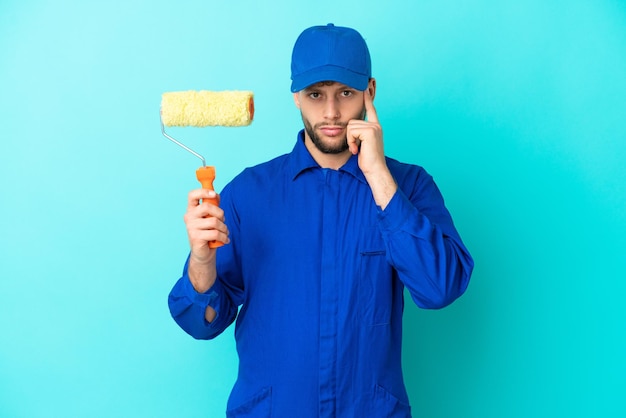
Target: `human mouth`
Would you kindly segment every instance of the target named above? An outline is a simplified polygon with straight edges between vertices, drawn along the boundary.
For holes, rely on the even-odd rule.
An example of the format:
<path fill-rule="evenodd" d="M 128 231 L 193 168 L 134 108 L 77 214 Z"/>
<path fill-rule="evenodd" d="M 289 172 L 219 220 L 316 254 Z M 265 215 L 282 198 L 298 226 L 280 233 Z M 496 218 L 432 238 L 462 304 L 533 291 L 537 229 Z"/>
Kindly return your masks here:
<path fill-rule="evenodd" d="M 338 136 L 342 134 L 344 130 L 344 127 L 340 126 L 328 125 L 324 125 L 319 128 L 320 130 L 325 136 L 332 137 Z"/>

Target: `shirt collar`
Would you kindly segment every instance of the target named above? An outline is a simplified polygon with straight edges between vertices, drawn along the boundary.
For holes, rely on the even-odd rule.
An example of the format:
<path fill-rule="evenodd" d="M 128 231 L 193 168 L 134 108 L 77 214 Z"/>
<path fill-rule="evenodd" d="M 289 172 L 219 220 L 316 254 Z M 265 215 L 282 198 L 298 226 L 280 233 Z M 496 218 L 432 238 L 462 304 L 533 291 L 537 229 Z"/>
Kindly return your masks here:
<path fill-rule="evenodd" d="M 293 181 L 303 172 L 310 169 L 320 168 L 319 164 L 314 159 L 306 147 L 304 136 L 304 130 L 301 130 L 298 134 L 296 143 L 290 155 L 288 166 L 290 176 Z M 358 165 L 358 155 L 352 155 L 349 159 L 339 170 L 350 174 L 363 183 L 368 183 Z"/>

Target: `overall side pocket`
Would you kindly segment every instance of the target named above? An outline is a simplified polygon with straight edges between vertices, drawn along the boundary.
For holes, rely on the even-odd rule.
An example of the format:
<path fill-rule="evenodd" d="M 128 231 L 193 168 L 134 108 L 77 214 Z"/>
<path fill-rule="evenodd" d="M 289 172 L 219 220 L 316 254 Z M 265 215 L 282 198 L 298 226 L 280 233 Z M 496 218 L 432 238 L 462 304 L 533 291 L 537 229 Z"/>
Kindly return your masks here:
<path fill-rule="evenodd" d="M 232 409 L 226 411 L 227 418 L 271 418 L 271 387 L 263 389 L 247 400 Z"/>

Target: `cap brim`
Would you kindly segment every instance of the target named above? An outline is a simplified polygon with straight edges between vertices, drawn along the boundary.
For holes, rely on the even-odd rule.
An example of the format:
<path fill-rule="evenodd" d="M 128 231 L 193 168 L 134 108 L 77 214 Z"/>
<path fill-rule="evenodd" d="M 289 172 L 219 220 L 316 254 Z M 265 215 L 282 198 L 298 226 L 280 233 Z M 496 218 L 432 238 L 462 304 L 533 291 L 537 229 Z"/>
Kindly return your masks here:
<path fill-rule="evenodd" d="M 292 79 L 291 91 L 295 93 L 317 83 L 327 81 L 333 81 L 343 84 L 360 91 L 364 91 L 368 85 L 370 76 L 356 73 L 341 67 L 331 66 L 327 66 L 325 67 L 320 67 L 298 75 Z"/>

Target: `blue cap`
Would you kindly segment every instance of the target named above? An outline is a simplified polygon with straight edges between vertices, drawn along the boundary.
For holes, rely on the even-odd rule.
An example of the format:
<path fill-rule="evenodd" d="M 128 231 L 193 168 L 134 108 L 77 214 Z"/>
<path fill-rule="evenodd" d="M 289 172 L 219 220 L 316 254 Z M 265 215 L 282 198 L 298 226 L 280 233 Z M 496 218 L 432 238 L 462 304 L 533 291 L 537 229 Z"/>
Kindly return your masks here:
<path fill-rule="evenodd" d="M 297 39 L 293 49 L 291 66 L 292 92 L 297 92 L 316 83 L 327 81 L 335 81 L 361 91 L 365 90 L 371 77 L 371 61 L 369 51 L 364 38 L 355 30 L 350 28 L 334 26 L 332 23 L 325 26 L 314 26 L 303 31 Z"/>

